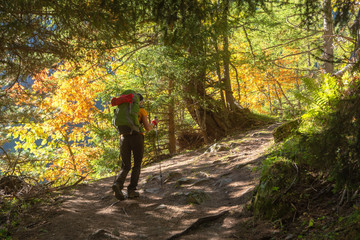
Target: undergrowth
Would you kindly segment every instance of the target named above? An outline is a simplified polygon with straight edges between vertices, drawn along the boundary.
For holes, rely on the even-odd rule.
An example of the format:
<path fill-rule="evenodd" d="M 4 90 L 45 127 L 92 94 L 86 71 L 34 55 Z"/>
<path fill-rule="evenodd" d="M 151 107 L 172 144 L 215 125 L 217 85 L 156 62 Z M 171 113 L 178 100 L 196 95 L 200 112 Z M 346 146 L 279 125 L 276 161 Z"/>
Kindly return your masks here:
<path fill-rule="evenodd" d="M 0 239 L 12 239 L 11 237 L 12 233 L 16 231 L 20 223 L 24 221 L 24 215 L 29 213 L 35 208 L 46 203 L 50 199 L 49 196 L 50 190 L 47 185 L 43 185 L 39 184 L 33 185 L 33 183 L 27 182 L 22 178 L 17 176 L 9 175 L 5 175 L 0 177 Z M 29 214 L 32 216 L 34 214 Z"/>
<path fill-rule="evenodd" d="M 255 216 L 268 219 L 276 222 L 289 223 L 299 221 L 305 222 L 299 231 L 299 238 L 305 237 L 302 231 L 308 230 L 305 235 L 310 239 L 335 239 L 341 230 L 342 239 L 359 239 L 360 237 L 353 229 L 360 230 L 359 195 L 360 173 L 360 87 L 357 75 L 352 76 L 348 75 L 341 80 L 325 75 L 321 80 L 322 84 L 318 85 L 306 78 L 305 87 L 312 89 L 307 89 L 307 95 L 301 95 L 304 104 L 307 104 L 307 111 L 297 120 L 301 123 L 295 126 L 288 134 L 272 151 L 263 163 L 261 179 L 256 191 L 252 207 Z M 333 210 L 322 212 L 332 217 L 322 229 L 314 229 L 314 219 L 312 211 L 319 211 L 325 206 Z M 304 221 L 304 214 L 309 215 L 308 219 Z M 340 208 L 348 211 L 339 211 Z"/>

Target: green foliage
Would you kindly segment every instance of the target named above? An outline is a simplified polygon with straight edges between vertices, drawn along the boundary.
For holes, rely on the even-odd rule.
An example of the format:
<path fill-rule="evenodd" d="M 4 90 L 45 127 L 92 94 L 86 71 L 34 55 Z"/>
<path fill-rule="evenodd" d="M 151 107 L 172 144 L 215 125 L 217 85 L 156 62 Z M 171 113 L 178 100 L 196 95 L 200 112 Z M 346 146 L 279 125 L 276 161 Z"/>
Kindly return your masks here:
<path fill-rule="evenodd" d="M 263 164 L 261 181 L 258 187 L 253 206 L 257 215 L 272 219 L 287 217 L 287 213 L 284 209 L 293 209 L 285 203 L 290 199 L 294 202 L 299 191 L 285 191 L 295 186 L 294 178 L 302 178 L 301 185 L 306 186 L 306 183 L 314 174 L 309 175 L 305 172 L 312 170 L 318 178 L 327 175 L 327 180 L 335 183 L 335 191 L 345 190 L 354 193 L 358 188 L 360 180 L 360 147 L 360 89 L 357 76 L 346 76 L 341 80 L 325 75 L 320 85 L 309 79 L 305 80 L 309 95 L 302 97 L 307 100 L 308 110 L 303 116 L 297 133 L 283 141 L 274 148 Z M 293 171 L 296 167 L 297 172 Z"/>
<path fill-rule="evenodd" d="M 349 215 L 348 216 L 339 218 L 338 222 L 337 224 L 345 229 L 345 232 L 343 233 L 344 239 L 359 239 L 360 237 L 360 211 L 359 206 L 354 206 L 354 208 L 353 212 Z"/>
<path fill-rule="evenodd" d="M 13 239 L 12 234 L 17 231 L 19 225 L 23 222 L 29 221 L 28 216 L 29 218 L 30 213 L 33 219 L 38 219 L 39 216 L 34 217 L 39 212 L 33 213 L 31 212 L 39 208 L 39 206 L 44 206 L 48 204 L 54 204 L 53 198 L 50 201 L 49 195 L 42 192 L 48 187 L 44 185 L 42 187 L 38 184 L 32 188 L 31 192 L 26 193 L 22 192 L 23 189 L 12 188 L 10 182 L 6 182 L 2 181 L 2 182 L 6 187 L 7 191 L 12 190 L 16 192 L 9 193 L 8 191 L 6 195 L 2 193 L 0 196 L 0 239 Z M 24 219 L 26 215 L 27 219 L 25 220 Z"/>
<path fill-rule="evenodd" d="M 15 198 L 1 198 L 0 205 L 0 238 L 3 239 L 11 239 L 11 234 L 16 228 L 21 220 L 21 212 L 22 212 L 28 208 L 30 203 L 23 202 Z"/>
<path fill-rule="evenodd" d="M 254 198 L 253 206 L 254 214 L 257 216 L 273 220 L 287 216 L 291 216 L 294 210 L 291 205 L 289 200 L 291 199 L 291 195 L 283 195 L 287 192 L 287 188 L 293 184 L 292 181 L 296 180 L 297 171 L 297 167 L 290 161 L 284 158 L 272 157 L 274 158 L 267 158 L 264 164 L 261 180 L 259 185 L 256 190 L 256 194 Z"/>
<path fill-rule="evenodd" d="M 343 91 L 342 86 L 339 85 L 338 79 L 329 75 L 322 75 L 320 80 L 315 79 L 307 78 L 303 79 L 304 86 L 304 90 L 300 93 L 299 91 L 295 92 L 295 96 L 305 105 L 306 113 L 302 115 L 302 123 L 299 130 L 301 132 L 309 134 L 311 132 L 315 133 L 321 131 L 323 127 L 327 125 L 329 120 L 329 115 L 335 111 L 340 98 Z"/>
<path fill-rule="evenodd" d="M 121 165 L 119 157 L 120 155 L 118 144 L 113 144 L 113 147 L 106 147 L 102 149 L 103 153 L 95 160 L 91 162 L 94 173 L 93 176 L 96 178 L 103 178 L 119 171 Z"/>
<path fill-rule="evenodd" d="M 357 77 L 352 79 L 346 76 L 341 81 L 348 84 L 345 97 L 342 96 L 343 90 L 336 84 L 334 79 L 325 77 L 324 83 L 321 87 L 315 102 L 309 106 L 313 107 L 303 116 L 303 122 L 300 131 L 305 135 L 299 145 L 312 155 L 312 166 L 319 167 L 322 171 L 330 173 L 330 178 L 335 180 L 337 188 L 341 189 L 345 186 L 356 189 L 357 185 L 360 180 L 360 175 L 357 170 L 360 166 L 359 140 L 360 135 L 358 134 L 360 125 L 359 94 Z"/>

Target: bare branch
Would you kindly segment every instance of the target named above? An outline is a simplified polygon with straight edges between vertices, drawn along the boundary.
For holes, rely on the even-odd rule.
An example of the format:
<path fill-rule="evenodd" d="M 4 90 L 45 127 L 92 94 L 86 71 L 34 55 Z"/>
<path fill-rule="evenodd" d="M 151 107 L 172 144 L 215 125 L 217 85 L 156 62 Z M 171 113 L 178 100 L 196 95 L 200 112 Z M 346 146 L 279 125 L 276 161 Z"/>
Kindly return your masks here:
<path fill-rule="evenodd" d="M 310 49 L 310 50 L 297 53 L 295 53 L 283 56 L 279 58 L 271 60 L 274 61 L 281 60 L 285 58 L 295 56 L 304 54 L 309 53 L 310 53 L 315 50 L 319 49 L 319 47 L 315 47 L 317 48 Z"/>
<path fill-rule="evenodd" d="M 68 179 L 66 183 L 61 186 L 51 189 L 54 190 L 64 190 L 70 188 L 71 188 L 77 185 L 85 179 L 87 178 L 85 177 L 87 177 L 89 173 L 88 173 L 84 176 L 77 176 L 80 177 L 75 183 L 69 186 L 67 186 L 67 184 L 70 179 L 70 178 Z"/>
<path fill-rule="evenodd" d="M 338 77 L 342 77 L 345 73 L 346 72 L 352 69 L 355 64 L 356 63 L 349 63 L 351 64 L 347 64 L 346 66 L 335 73 L 332 74 L 332 76 Z"/>
<path fill-rule="evenodd" d="M 315 33 L 302 37 L 294 39 L 291 40 L 284 43 L 279 44 L 277 45 L 271 46 L 264 49 L 262 50 L 266 50 L 282 46 L 298 41 L 311 37 L 321 32 L 315 32 Z"/>
<path fill-rule="evenodd" d="M 243 28 L 245 35 L 250 47 L 251 53 L 253 57 L 254 61 L 255 61 L 255 55 L 253 50 L 252 45 L 247 33 L 245 26 L 243 26 Z"/>
<path fill-rule="evenodd" d="M 119 62 L 123 60 L 126 56 L 126 58 L 120 65 L 113 69 L 111 73 L 107 73 L 100 76 L 91 81 L 88 82 L 91 83 L 92 83 L 98 80 L 115 72 L 127 62 L 136 52 L 151 45 L 152 43 L 150 42 L 148 43 L 143 45 L 131 51 L 124 54 L 118 59 L 114 62 Z"/>
<path fill-rule="evenodd" d="M 6 157 L 10 162 L 11 160 L 11 159 L 7 152 L 4 148 L 0 146 L 0 151 L 1 149 L 4 153 Z"/>
<path fill-rule="evenodd" d="M 274 63 L 273 63 L 274 65 L 280 68 L 291 70 L 302 71 L 308 71 L 306 72 L 310 71 L 314 72 L 316 71 L 320 71 L 320 69 L 314 69 L 306 68 L 308 69 L 304 68 L 304 69 L 299 68 L 287 67 Z"/>

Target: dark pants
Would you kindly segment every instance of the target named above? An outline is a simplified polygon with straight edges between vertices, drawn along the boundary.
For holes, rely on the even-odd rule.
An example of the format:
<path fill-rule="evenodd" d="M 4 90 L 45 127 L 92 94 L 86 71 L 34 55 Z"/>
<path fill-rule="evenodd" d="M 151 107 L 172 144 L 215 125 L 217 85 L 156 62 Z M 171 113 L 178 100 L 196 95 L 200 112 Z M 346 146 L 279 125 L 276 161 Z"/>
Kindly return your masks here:
<path fill-rule="evenodd" d="M 138 183 L 140 173 L 141 169 L 141 165 L 144 151 L 144 135 L 140 134 L 133 134 L 131 135 L 122 135 L 120 142 L 120 154 L 122 162 L 121 166 L 122 168 L 117 177 L 115 181 L 119 184 L 120 189 L 122 189 L 124 185 L 127 175 L 131 169 L 131 159 L 132 153 L 134 158 L 134 164 L 132 168 L 130 184 L 127 189 L 130 190 L 136 190 Z"/>

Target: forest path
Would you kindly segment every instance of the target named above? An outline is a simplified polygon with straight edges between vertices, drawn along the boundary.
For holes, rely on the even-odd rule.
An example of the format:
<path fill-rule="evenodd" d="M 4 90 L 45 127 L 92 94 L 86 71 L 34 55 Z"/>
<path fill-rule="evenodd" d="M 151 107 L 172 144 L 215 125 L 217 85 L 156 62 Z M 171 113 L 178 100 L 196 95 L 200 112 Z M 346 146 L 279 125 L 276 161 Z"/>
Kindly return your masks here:
<path fill-rule="evenodd" d="M 142 169 L 138 188 L 141 195 L 139 199 L 133 200 L 117 201 L 114 197 L 111 188 L 114 178 L 105 178 L 89 184 L 81 184 L 74 189 L 63 193 L 56 201 L 45 209 L 38 209 L 37 214 L 31 214 L 24 222 L 17 233 L 13 237 L 17 239 L 71 240 L 84 239 L 98 240 L 103 239 L 185 239 L 189 240 L 210 239 L 270 239 L 274 233 L 271 226 L 250 221 L 251 216 L 244 206 L 250 201 L 255 187 L 259 180 L 259 173 L 256 169 L 264 158 L 266 151 L 273 143 L 272 130 L 278 125 L 273 125 L 232 136 L 206 148 L 175 156 L 161 162 L 163 185 L 160 181 L 160 164 L 156 163 Z M 177 238 L 176 234 L 180 233 L 196 223 L 189 231 Z"/>

